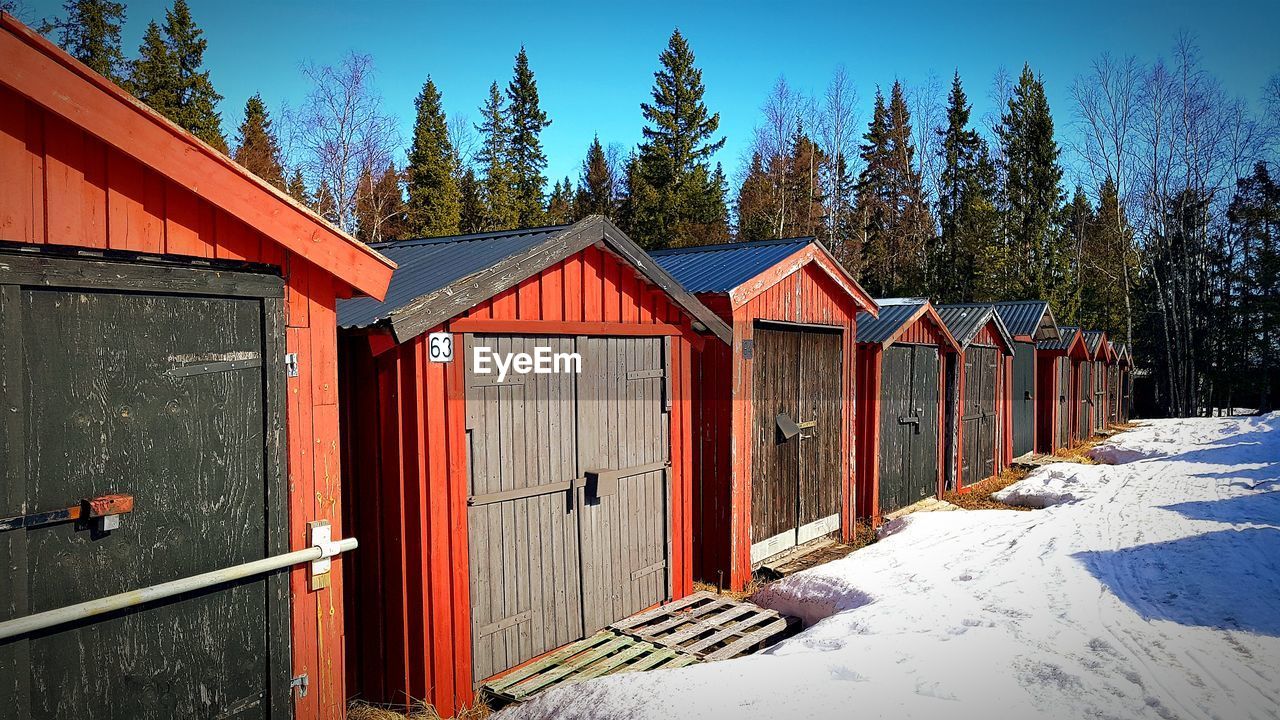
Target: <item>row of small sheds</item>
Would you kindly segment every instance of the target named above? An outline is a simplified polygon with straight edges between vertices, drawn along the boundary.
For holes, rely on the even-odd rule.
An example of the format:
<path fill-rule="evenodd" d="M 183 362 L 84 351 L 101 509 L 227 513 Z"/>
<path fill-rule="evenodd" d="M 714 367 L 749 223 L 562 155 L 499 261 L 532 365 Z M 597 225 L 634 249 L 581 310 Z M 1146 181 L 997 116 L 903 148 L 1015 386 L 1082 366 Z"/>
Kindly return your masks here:
<path fill-rule="evenodd" d="M 7 458 L 0 516 L 8 521 L 106 494 L 129 494 L 134 509 L 109 533 L 71 522 L 0 531 L 0 621 L 322 543 L 324 537 L 356 537 L 358 552 L 264 576 L 0 643 L 0 687 L 22 717 L 53 718 L 95 707 L 96 717 L 343 717 L 348 696 L 399 703 L 425 699 L 445 716 L 472 703 L 479 683 L 629 615 L 691 592 L 696 579 L 740 590 L 762 562 L 825 534 L 849 539 L 856 518 L 875 518 L 949 488 L 964 491 L 1027 449 L 1023 418 L 1029 404 L 1037 450 L 1068 444 L 1126 413 L 1126 350 L 1070 327 L 1051 339 L 1046 308 L 931 305 L 923 299 L 875 300 L 811 237 L 645 253 L 604 217 L 544 228 L 364 246 L 150 110 L 7 15 L 0 16 L 0 297 Z M 1021 352 L 1034 342 L 1034 371 L 1028 382 Z"/>

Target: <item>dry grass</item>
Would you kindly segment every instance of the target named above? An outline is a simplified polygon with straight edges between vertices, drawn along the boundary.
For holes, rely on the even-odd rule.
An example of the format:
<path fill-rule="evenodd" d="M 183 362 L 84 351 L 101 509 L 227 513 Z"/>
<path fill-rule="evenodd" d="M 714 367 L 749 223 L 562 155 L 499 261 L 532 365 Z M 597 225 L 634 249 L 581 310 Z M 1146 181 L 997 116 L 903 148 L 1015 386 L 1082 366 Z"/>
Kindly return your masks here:
<path fill-rule="evenodd" d="M 963 493 L 950 492 L 945 494 L 943 499 L 965 510 L 1001 509 L 1026 511 L 1030 508 L 1003 503 L 991 498 L 992 494 L 1009 486 L 1025 478 L 1030 471 L 1018 468 L 1008 468 L 996 476 L 987 479 L 969 488 Z"/>
<path fill-rule="evenodd" d="M 348 704 L 347 720 L 443 720 L 433 707 L 426 703 L 415 702 L 407 715 L 398 709 L 391 709 L 385 706 L 376 705 L 361 701 L 353 701 Z M 482 703 L 477 703 L 474 707 L 468 708 L 458 715 L 455 720 L 483 720 L 489 717 L 492 711 L 488 706 Z"/>

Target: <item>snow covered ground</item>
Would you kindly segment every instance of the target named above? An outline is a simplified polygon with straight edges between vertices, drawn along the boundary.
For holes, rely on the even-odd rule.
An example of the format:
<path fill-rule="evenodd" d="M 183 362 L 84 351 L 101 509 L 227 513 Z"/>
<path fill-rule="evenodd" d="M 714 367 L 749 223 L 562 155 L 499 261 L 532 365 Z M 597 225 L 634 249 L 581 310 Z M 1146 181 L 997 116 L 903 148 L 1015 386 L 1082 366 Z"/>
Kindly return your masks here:
<path fill-rule="evenodd" d="M 756 601 L 804 617 L 809 629 L 761 655 L 675 670 L 614 676 L 559 689 L 501 714 L 501 718 L 628 718 L 817 717 L 994 719 L 1015 718 L 1280 718 L 1280 414 L 1259 417 L 1158 421 L 1116 437 L 1096 452 L 1109 466 L 1049 465 L 1011 488 L 1008 497 L 1046 508 L 1035 512 L 985 511 L 917 514 L 876 545 L 769 586 Z"/>

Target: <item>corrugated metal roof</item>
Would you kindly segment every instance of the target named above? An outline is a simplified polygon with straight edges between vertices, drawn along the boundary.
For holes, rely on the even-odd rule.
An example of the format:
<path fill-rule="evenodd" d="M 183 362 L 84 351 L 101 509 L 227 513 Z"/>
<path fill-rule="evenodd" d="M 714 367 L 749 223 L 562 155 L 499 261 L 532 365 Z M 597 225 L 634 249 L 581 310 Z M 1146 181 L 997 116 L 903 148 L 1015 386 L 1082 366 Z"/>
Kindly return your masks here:
<path fill-rule="evenodd" d="M 857 313 L 857 342 L 870 343 L 883 343 L 891 337 L 919 311 L 922 306 L 928 303 L 928 298 L 890 298 L 875 300 L 881 310 L 878 318 L 865 311 Z"/>
<path fill-rule="evenodd" d="M 1086 345 L 1090 355 L 1092 356 L 1097 354 L 1103 333 L 1102 331 L 1090 330 L 1084 330 L 1083 334 Z"/>
<path fill-rule="evenodd" d="M 504 259 L 528 250 L 571 226 L 562 225 L 530 229 L 446 237 L 404 240 L 377 244 L 373 247 L 398 264 L 398 268 L 392 277 L 385 301 L 379 302 L 370 298 L 355 298 L 338 302 L 337 314 L 339 327 L 364 327 L 383 319 L 420 297 L 487 268 Z"/>
<path fill-rule="evenodd" d="M 990 320 L 994 320 L 999 333 L 1011 350 L 1013 346 L 1013 341 L 999 315 L 993 305 L 968 304 L 934 306 L 936 311 L 949 331 L 962 348 L 968 346 L 974 339 L 982 327 Z"/>
<path fill-rule="evenodd" d="M 794 253 L 802 247 L 816 241 L 812 236 L 773 240 L 753 241 L 651 251 L 650 255 L 688 291 L 694 293 L 727 293 Z"/>
<path fill-rule="evenodd" d="M 1067 350 L 1074 339 L 1079 328 L 1075 326 L 1059 326 L 1059 338 L 1055 340 L 1049 340 L 1038 342 L 1036 346 L 1038 349 L 1063 351 Z"/>
<path fill-rule="evenodd" d="M 1010 334 L 1015 336 L 1024 335 L 1038 341 L 1052 339 L 1059 334 L 1048 302 L 1040 300 L 1022 300 L 993 303 Z"/>

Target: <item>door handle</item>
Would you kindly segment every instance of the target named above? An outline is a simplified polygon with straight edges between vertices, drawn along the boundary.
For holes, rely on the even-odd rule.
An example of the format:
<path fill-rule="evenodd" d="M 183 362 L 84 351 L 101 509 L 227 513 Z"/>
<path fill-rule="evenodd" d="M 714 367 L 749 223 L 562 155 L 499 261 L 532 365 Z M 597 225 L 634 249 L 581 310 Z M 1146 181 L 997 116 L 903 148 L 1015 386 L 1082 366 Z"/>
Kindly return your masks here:
<path fill-rule="evenodd" d="M 775 423 L 778 432 L 782 437 L 784 443 L 790 440 L 801 432 L 801 427 L 784 412 L 776 414 Z"/>
<path fill-rule="evenodd" d="M 116 493 L 87 498 L 75 505 L 54 510 L 0 518 L 0 532 L 19 529 L 31 528 L 83 519 L 94 519 L 98 531 L 109 531 L 119 528 L 120 515 L 133 511 L 133 495 Z"/>

